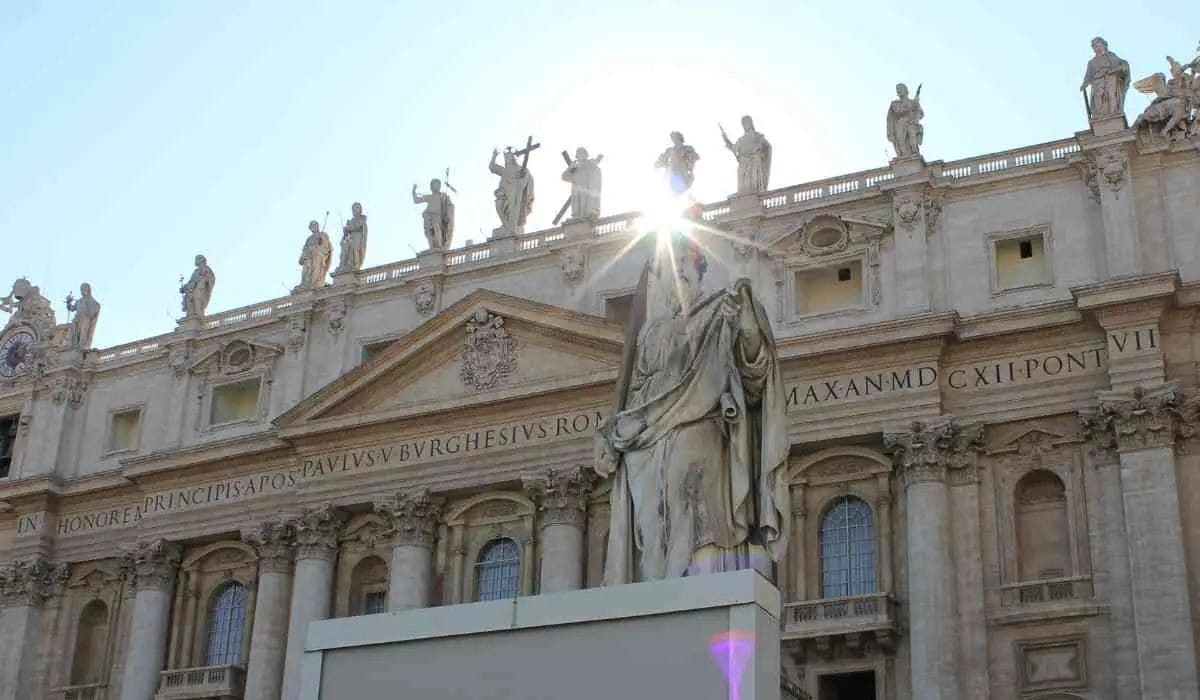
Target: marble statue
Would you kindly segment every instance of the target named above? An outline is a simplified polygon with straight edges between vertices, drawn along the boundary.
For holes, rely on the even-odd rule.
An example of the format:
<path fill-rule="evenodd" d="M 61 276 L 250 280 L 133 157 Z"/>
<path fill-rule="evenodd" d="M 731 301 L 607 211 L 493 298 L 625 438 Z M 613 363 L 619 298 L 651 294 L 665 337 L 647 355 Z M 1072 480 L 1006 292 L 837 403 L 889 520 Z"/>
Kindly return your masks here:
<path fill-rule="evenodd" d="M 299 263 L 302 269 L 301 274 L 301 281 L 296 291 L 304 290 L 319 289 L 325 285 L 325 278 L 331 265 L 332 251 L 332 245 L 328 236 L 321 228 L 319 223 L 313 219 L 308 226 L 310 233 L 305 242 L 299 259 Z"/>
<path fill-rule="evenodd" d="M 11 314 L 4 329 L 23 323 L 30 324 L 38 330 L 40 336 L 45 338 L 56 324 L 55 313 L 49 300 L 40 293 L 40 288 L 24 278 L 19 278 L 14 281 L 10 294 L 0 298 L 0 310 Z"/>
<path fill-rule="evenodd" d="M 204 316 L 215 285 L 215 273 L 208 265 L 204 255 L 196 255 L 195 260 L 195 268 L 190 278 L 180 289 L 182 296 L 182 309 L 186 318 L 200 318 Z"/>
<path fill-rule="evenodd" d="M 1170 70 L 1170 79 L 1160 73 L 1156 73 L 1134 83 L 1134 88 L 1143 93 L 1155 95 L 1155 99 L 1134 121 L 1133 128 L 1138 129 L 1144 125 L 1158 127 L 1160 137 L 1169 138 L 1178 130 L 1178 136 L 1196 135 L 1199 122 L 1194 114 L 1200 107 L 1200 55 L 1188 64 L 1182 64 L 1170 56 L 1166 56 Z"/>
<path fill-rule="evenodd" d="M 762 133 L 755 130 L 752 117 L 743 115 L 741 122 L 744 132 L 735 143 L 731 141 L 722 127 L 721 134 L 725 145 L 735 156 L 737 163 L 737 194 L 756 194 L 768 190 L 772 156 L 772 146 Z"/>
<path fill-rule="evenodd" d="M 771 577 L 771 560 L 779 561 L 785 551 L 790 510 L 786 471 L 789 442 L 786 433 L 785 394 L 769 320 L 746 279 L 706 296 L 701 287 L 708 262 L 694 241 L 676 234 L 645 266 L 635 292 L 614 414 L 602 423 L 596 438 L 596 472 L 612 478 L 611 518 L 605 575 L 607 585 L 753 567 Z"/>
<path fill-rule="evenodd" d="M 563 150 L 563 157 L 567 164 L 561 179 L 571 184 L 571 192 L 566 206 L 569 206 L 572 220 L 596 220 L 600 215 L 601 207 L 602 173 L 599 165 L 603 158 L 602 154 L 592 159 L 585 147 L 578 147 L 572 161 Z"/>
<path fill-rule="evenodd" d="M 93 296 L 90 284 L 85 282 L 80 285 L 80 297 L 77 301 L 70 293 L 66 299 L 66 307 L 68 311 L 74 313 L 70 343 L 72 347 L 85 350 L 91 348 L 97 320 L 101 307 L 98 301 Z"/>
<path fill-rule="evenodd" d="M 502 224 L 493 232 L 500 236 L 519 234 L 523 232 L 526 220 L 531 211 L 534 198 L 534 181 L 527 167 L 528 154 L 531 149 L 516 151 L 506 147 L 504 154 L 504 165 L 498 165 L 496 159 L 500 152 L 494 148 L 489 166 L 490 172 L 501 177 L 495 192 L 495 208 Z M 524 162 L 520 164 L 516 161 L 519 155 L 524 155 Z"/>
<path fill-rule="evenodd" d="M 907 86 L 900 82 L 896 87 L 897 98 L 891 102 L 887 117 L 887 138 L 894 148 L 898 157 L 908 157 L 920 155 L 920 147 L 923 141 L 923 127 L 920 122 L 924 115 L 919 99 L 921 87 L 919 86 L 916 95 L 910 99 Z"/>
<path fill-rule="evenodd" d="M 430 250 L 443 250 L 450 247 L 454 229 L 454 205 L 448 194 L 442 191 L 442 183 L 440 179 L 435 178 L 430 181 L 430 194 L 421 196 L 417 192 L 417 185 L 413 184 L 412 195 L 414 204 L 424 203 L 426 207 L 422 214 L 424 231 Z"/>
<path fill-rule="evenodd" d="M 352 206 L 352 216 L 343 226 L 343 236 L 341 242 L 339 265 L 333 274 L 358 271 L 363 265 L 367 243 L 367 218 L 363 211 L 362 203 L 354 202 Z"/>
<path fill-rule="evenodd" d="M 688 191 L 694 182 L 694 167 L 699 158 L 697 151 L 690 145 L 685 144 L 683 135 L 678 130 L 670 133 L 672 145 L 660 154 L 655 164 L 656 168 L 665 169 L 665 176 L 671 193 L 678 197 Z"/>
<path fill-rule="evenodd" d="M 1085 95 L 1085 104 L 1088 109 L 1090 119 L 1124 114 L 1124 100 L 1130 84 L 1130 71 L 1129 64 L 1114 53 L 1109 51 L 1107 42 L 1102 37 L 1095 37 L 1091 43 L 1095 55 L 1089 60 L 1080 89 Z M 1089 87 L 1091 92 L 1089 101 L 1087 91 Z"/>

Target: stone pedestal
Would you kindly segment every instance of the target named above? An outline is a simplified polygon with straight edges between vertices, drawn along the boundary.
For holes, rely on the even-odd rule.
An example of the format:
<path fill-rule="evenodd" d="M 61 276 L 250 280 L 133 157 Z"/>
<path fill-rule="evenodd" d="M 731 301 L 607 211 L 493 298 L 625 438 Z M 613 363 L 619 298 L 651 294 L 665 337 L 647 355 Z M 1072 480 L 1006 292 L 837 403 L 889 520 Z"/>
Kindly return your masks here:
<path fill-rule="evenodd" d="M 569 470 L 550 470 L 538 475 L 525 477 L 524 486 L 537 505 L 541 521 L 541 559 L 539 589 L 540 593 L 553 593 L 583 588 L 585 559 L 584 530 L 586 519 L 587 501 L 595 482 L 594 472 L 588 468 L 577 467 Z"/>
<path fill-rule="evenodd" d="M 426 607 L 431 604 L 433 576 L 433 546 L 444 499 L 424 490 L 410 493 L 398 493 L 375 500 L 375 511 L 384 518 L 386 535 L 392 539 L 393 547 L 389 576 L 388 610 L 392 612 Z"/>
<path fill-rule="evenodd" d="M 329 620 L 311 625 L 301 700 L 390 700 L 399 697 L 445 700 L 461 698 L 570 698 L 574 700 L 612 700 L 616 698 L 687 698 L 691 700 L 779 700 L 780 694 L 779 592 L 757 573 L 749 570 L 474 604 L 414 610 L 389 616 Z"/>
<path fill-rule="evenodd" d="M 288 700 L 298 697 L 300 686 L 305 641 L 310 622 L 328 618 L 331 605 L 338 532 L 343 522 L 341 514 L 330 505 L 308 510 L 293 521 L 297 545 L 295 570 L 290 607 L 281 698 Z"/>
<path fill-rule="evenodd" d="M 39 640 L 38 635 L 42 619 L 43 605 L 50 596 L 60 593 L 68 572 L 66 565 L 54 567 L 42 559 L 15 561 L 0 568 L 0 700 L 22 700 L 39 696 L 44 691 L 37 687 L 38 667 L 46 661 L 38 657 Z"/>
<path fill-rule="evenodd" d="M 245 698 L 279 698 L 281 691 L 289 620 L 292 585 L 292 540 L 290 528 L 285 523 L 269 522 L 251 532 L 244 533 L 243 540 L 255 547 L 259 557 L 258 582 L 246 675 Z"/>
<path fill-rule="evenodd" d="M 445 267 L 445 260 L 446 254 L 445 250 L 438 250 L 430 249 L 419 253 L 417 257 L 419 269 L 423 272 L 430 271 L 443 271 Z"/>
<path fill-rule="evenodd" d="M 564 236 L 568 239 L 587 239 L 592 237 L 594 224 L 593 220 L 587 219 L 569 219 L 563 223 Z"/>
<path fill-rule="evenodd" d="M 127 556 L 127 566 L 133 572 L 135 595 L 127 657 L 122 676 L 120 700 L 152 700 L 159 687 L 159 677 L 164 665 L 167 644 L 172 596 L 181 553 L 178 545 L 160 539 L 140 546 Z"/>

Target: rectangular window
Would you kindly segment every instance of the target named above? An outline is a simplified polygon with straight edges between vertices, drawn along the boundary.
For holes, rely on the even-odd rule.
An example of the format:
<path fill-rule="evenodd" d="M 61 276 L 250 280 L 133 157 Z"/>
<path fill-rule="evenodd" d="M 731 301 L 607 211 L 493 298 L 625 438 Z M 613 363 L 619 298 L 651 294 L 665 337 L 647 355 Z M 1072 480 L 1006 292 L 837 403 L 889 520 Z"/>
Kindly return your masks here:
<path fill-rule="evenodd" d="M 375 343 L 365 344 L 362 347 L 361 363 L 364 363 L 376 356 L 390 345 L 392 341 L 389 340 Z"/>
<path fill-rule="evenodd" d="M 110 453 L 133 450 L 137 448 L 140 423 L 141 408 L 117 412 L 112 415 L 109 430 L 106 452 Z"/>
<path fill-rule="evenodd" d="M 369 591 L 365 593 L 363 604 L 363 610 L 362 614 L 368 615 L 386 612 L 387 592 L 383 590 L 377 591 Z"/>
<path fill-rule="evenodd" d="M 863 280 L 861 259 L 824 268 L 801 270 L 795 273 L 795 293 L 796 307 L 798 315 L 818 314 L 863 307 Z"/>
<path fill-rule="evenodd" d="M 10 475 L 19 423 L 19 414 L 14 414 L 0 417 L 0 478 L 5 478 Z"/>
<path fill-rule="evenodd" d="M 993 241 L 994 291 L 1001 291 L 1050 284 L 1051 278 L 1044 233 L 1036 232 Z"/>
<path fill-rule="evenodd" d="M 627 329 L 630 318 L 633 298 L 633 294 L 611 297 L 604 300 L 604 311 L 606 320 Z"/>
<path fill-rule="evenodd" d="M 210 414 L 210 425 L 218 425 L 241 421 L 257 420 L 261 379 L 256 377 L 242 381 L 218 386 L 213 389 Z"/>

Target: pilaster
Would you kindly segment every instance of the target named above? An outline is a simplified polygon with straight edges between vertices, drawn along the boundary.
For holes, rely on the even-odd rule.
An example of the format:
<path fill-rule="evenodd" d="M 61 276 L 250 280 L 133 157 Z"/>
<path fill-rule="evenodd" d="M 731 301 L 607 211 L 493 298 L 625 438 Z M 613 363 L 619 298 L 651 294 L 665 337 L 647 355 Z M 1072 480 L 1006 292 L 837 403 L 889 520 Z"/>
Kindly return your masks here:
<path fill-rule="evenodd" d="M 1094 129 L 1093 134 L 1079 134 L 1079 141 L 1083 150 L 1080 164 L 1093 195 L 1098 197 L 1102 213 L 1104 249 L 1107 277 L 1119 277 L 1137 274 L 1144 271 L 1132 183 L 1131 163 L 1136 135 L 1131 131 L 1123 129 Z"/>
<path fill-rule="evenodd" d="M 931 307 L 928 262 L 928 236 L 933 227 L 927 219 L 925 201 L 930 179 L 930 172 L 924 160 L 918 155 L 893 160 L 891 164 L 894 176 L 893 180 L 882 185 L 881 189 L 890 193 L 892 200 L 892 228 L 894 247 L 895 306 L 897 315 L 907 315 L 929 311 Z"/>
<path fill-rule="evenodd" d="M 16 560 L 0 568 L 0 700 L 21 700 L 38 696 L 38 679 L 41 675 L 39 665 L 45 661 L 39 657 L 39 631 L 42 622 L 43 606 L 50 597 L 60 594 L 68 578 L 68 568 L 66 564 L 53 565 L 41 558 L 26 560 Z"/>
<path fill-rule="evenodd" d="M 576 467 L 568 469 L 548 469 L 540 474 L 524 477 L 523 482 L 526 491 L 536 503 L 541 522 L 541 558 L 539 592 L 546 593 L 575 590 L 583 587 L 585 555 L 584 538 L 588 497 L 595 485 L 596 477 L 593 471 L 584 467 Z"/>
<path fill-rule="evenodd" d="M 162 670 L 166 653 L 172 593 L 181 557 L 179 545 L 160 539 L 139 544 L 126 554 L 123 566 L 126 576 L 132 580 L 135 596 L 127 659 L 121 681 L 120 700 L 150 700 L 158 689 L 159 675 Z"/>
<path fill-rule="evenodd" d="M 389 612 L 426 607 L 431 604 L 433 577 L 433 547 L 445 499 L 426 490 L 410 492 L 399 492 L 377 499 L 374 504 L 375 512 L 384 518 L 384 535 L 390 538 L 393 544 L 389 586 L 388 604 Z"/>

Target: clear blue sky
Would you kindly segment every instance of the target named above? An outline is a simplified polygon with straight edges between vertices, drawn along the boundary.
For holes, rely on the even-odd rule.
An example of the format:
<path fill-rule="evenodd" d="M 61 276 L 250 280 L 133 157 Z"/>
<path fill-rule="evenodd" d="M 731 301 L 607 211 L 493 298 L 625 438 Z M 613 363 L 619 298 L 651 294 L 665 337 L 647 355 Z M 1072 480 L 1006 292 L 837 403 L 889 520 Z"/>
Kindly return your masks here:
<path fill-rule="evenodd" d="M 559 151 L 582 145 L 605 156 L 605 213 L 638 208 L 638 191 L 671 129 L 680 129 L 701 154 L 696 192 L 708 200 L 733 190 L 734 162 L 719 144 L 718 120 L 733 134 L 743 113 L 751 114 L 776 147 L 772 185 L 779 186 L 885 165 L 884 115 L 896 82 L 924 83 L 926 158 L 950 160 L 1069 136 L 1086 127 L 1078 85 L 1096 33 L 1133 66 L 1134 79 L 1165 69 L 1164 54 L 1192 58 L 1200 33 L 1200 13 L 1183 11 L 1187 3 L 1010 1 L 989 3 L 856 0 L 845 2 L 592 2 L 590 10 L 573 9 L 574 3 L 511 0 L 483 2 L 136 0 L 38 2 L 7 0 L 0 5 L 0 237 L 0 287 L 24 274 L 41 287 L 65 322 L 62 298 L 86 279 L 103 305 L 95 343 L 103 347 L 171 330 L 179 313 L 177 278 L 190 273 L 193 254 L 205 253 L 218 276 L 211 312 L 283 295 L 298 279 L 297 259 L 308 221 L 331 212 L 327 229 L 336 242 L 352 201 L 363 201 L 371 225 L 367 266 L 408 258 L 425 243 L 409 190 L 450 168 L 458 212 L 457 241 L 480 240 L 496 225 L 487 163 L 491 150 L 535 136 L 544 146 L 530 161 L 538 191 L 530 230 L 546 227 L 565 197 Z M 1126 105 L 1132 118 L 1148 100 L 1132 91 Z"/>

